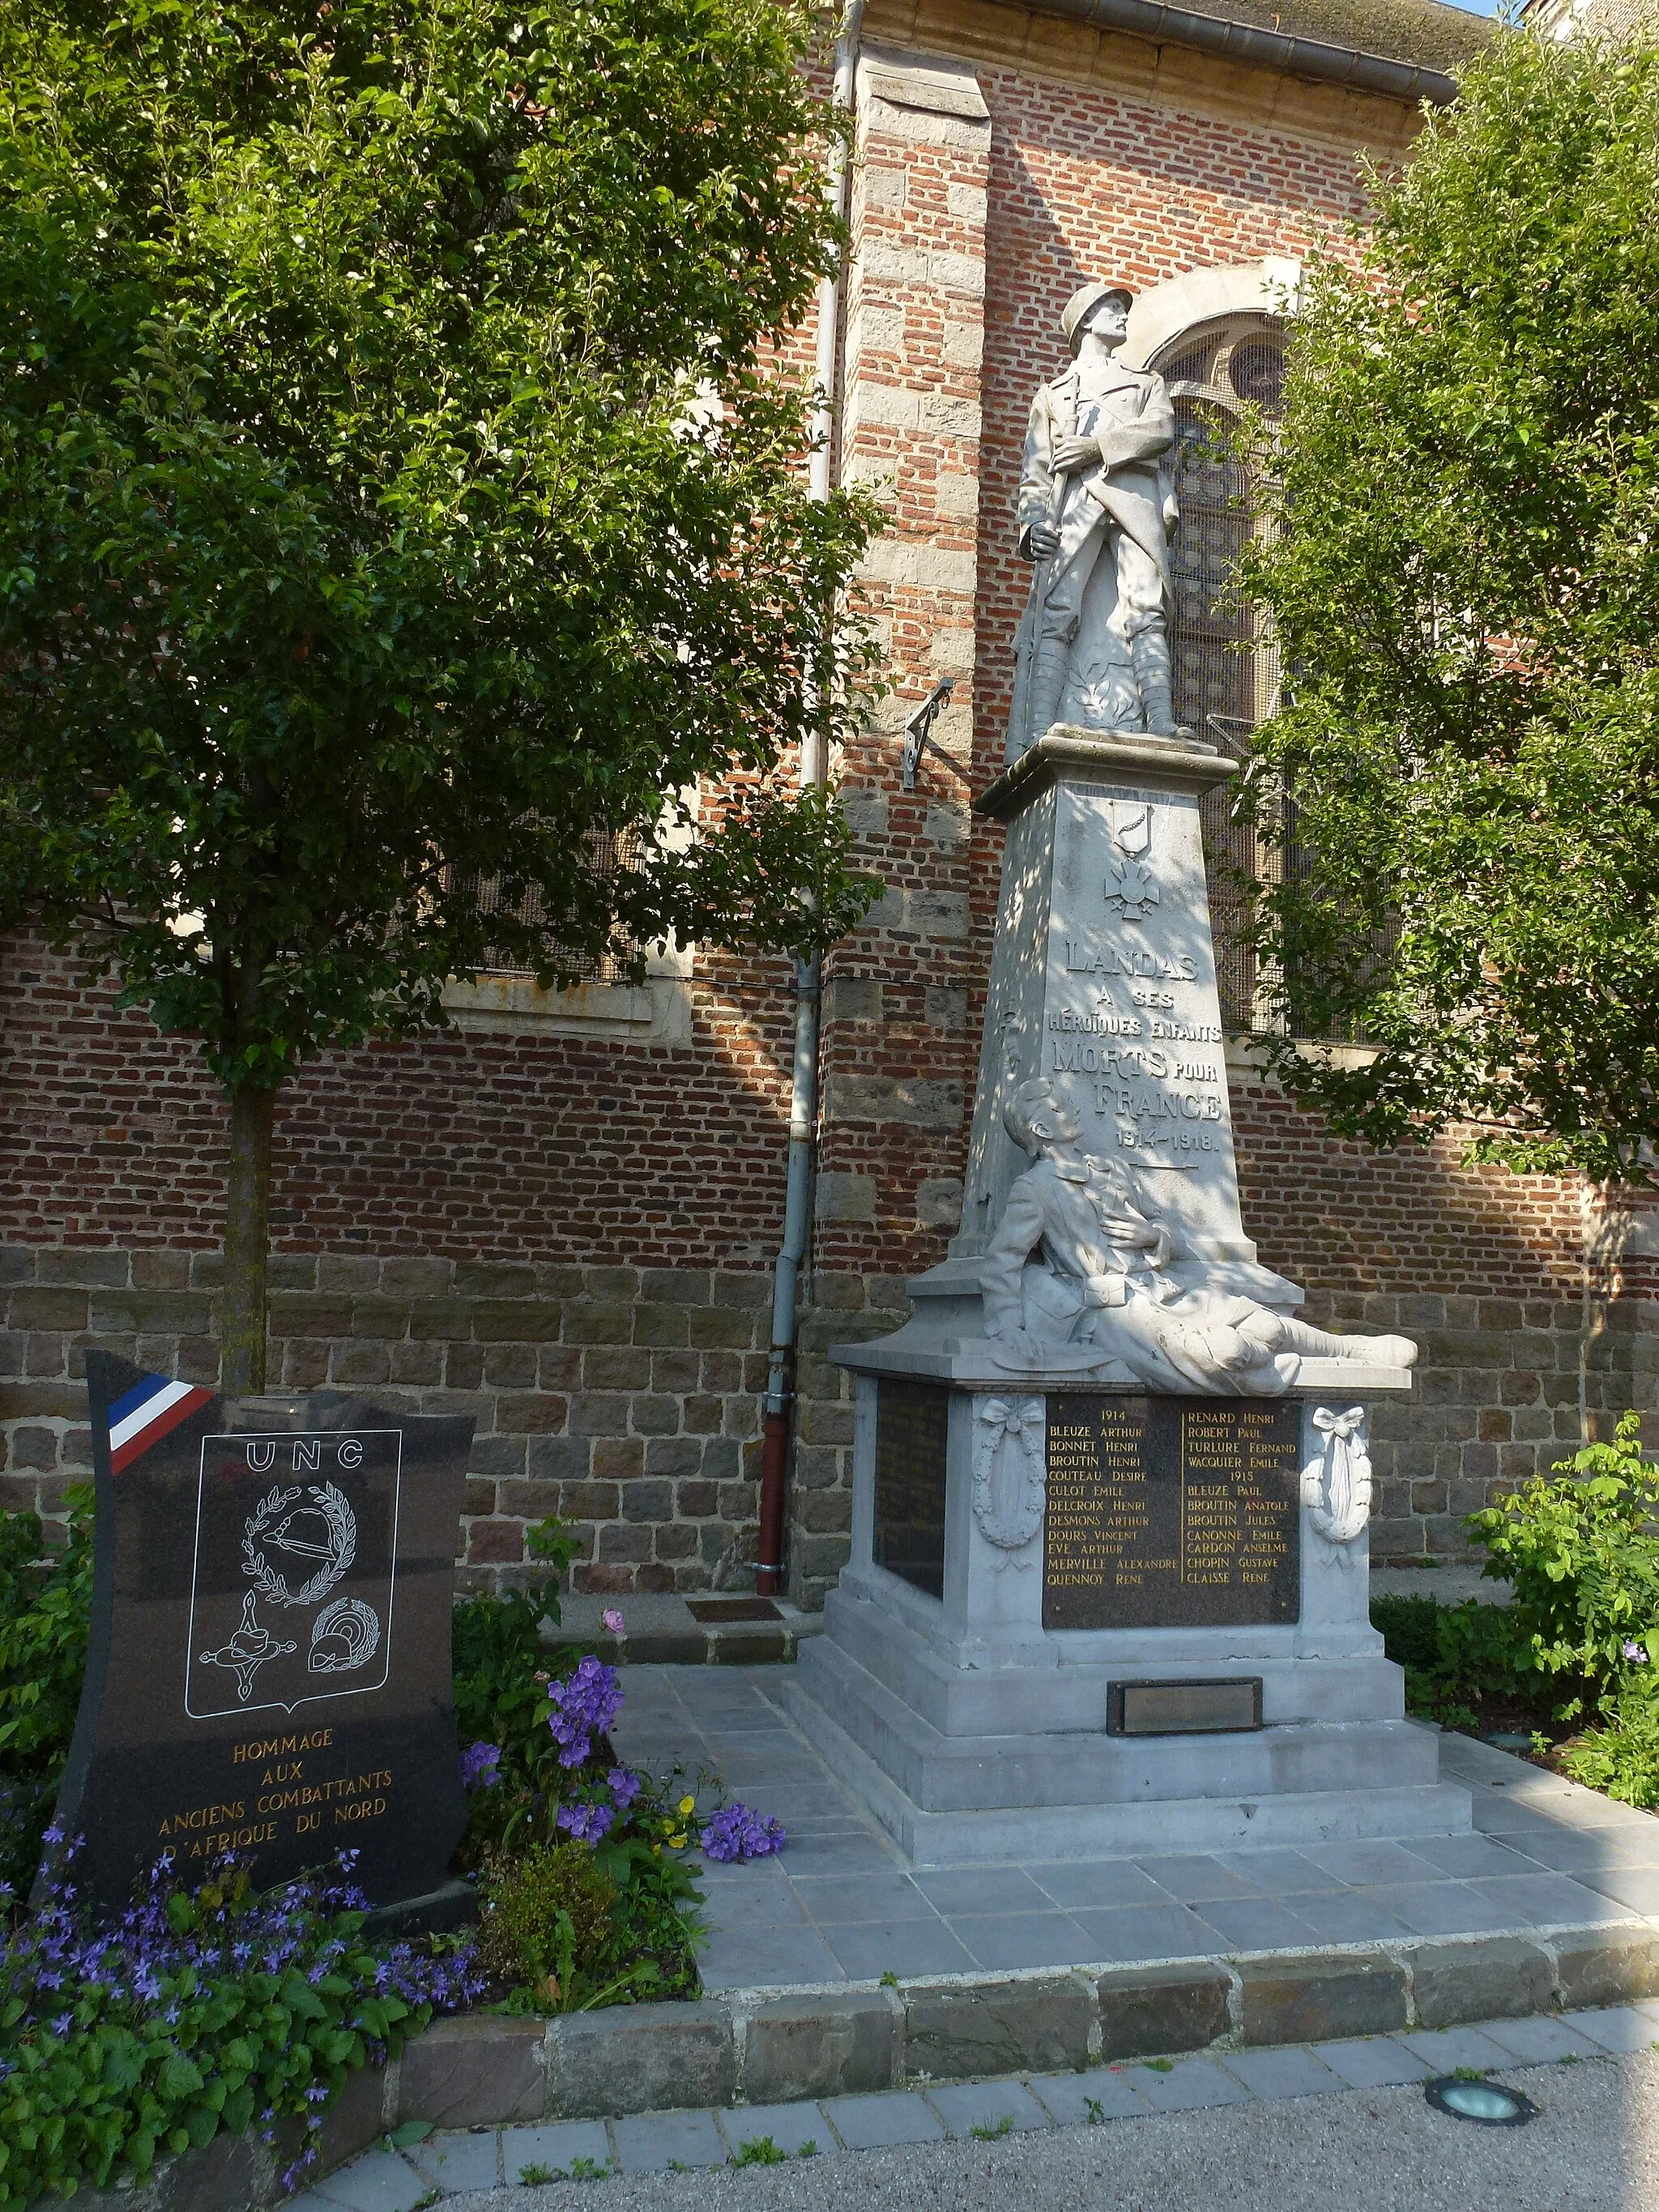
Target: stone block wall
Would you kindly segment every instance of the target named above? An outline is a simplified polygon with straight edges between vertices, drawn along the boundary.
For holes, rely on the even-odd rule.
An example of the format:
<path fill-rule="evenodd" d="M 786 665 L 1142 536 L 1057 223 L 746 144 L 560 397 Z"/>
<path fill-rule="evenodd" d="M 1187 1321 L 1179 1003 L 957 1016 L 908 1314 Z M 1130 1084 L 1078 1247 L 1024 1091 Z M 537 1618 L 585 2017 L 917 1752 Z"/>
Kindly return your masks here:
<path fill-rule="evenodd" d="M 752 1585 L 769 1291 L 765 1273 L 459 1262 L 443 1258 L 278 1254 L 272 1269 L 270 1388 L 354 1389 L 415 1412 L 472 1414 L 476 1421 L 460 1545 L 464 1586 L 489 1586 L 524 1565 L 526 1524 L 555 1513 L 574 1523 L 581 1544 L 574 1586 L 595 1592 L 670 1591 Z M 220 1261 L 208 1253 L 12 1245 L 0 1248 L 0 1506 L 54 1512 L 69 1483 L 90 1478 L 82 1353 L 95 1345 L 160 1373 L 211 1385 L 218 1377 L 215 1319 Z"/>

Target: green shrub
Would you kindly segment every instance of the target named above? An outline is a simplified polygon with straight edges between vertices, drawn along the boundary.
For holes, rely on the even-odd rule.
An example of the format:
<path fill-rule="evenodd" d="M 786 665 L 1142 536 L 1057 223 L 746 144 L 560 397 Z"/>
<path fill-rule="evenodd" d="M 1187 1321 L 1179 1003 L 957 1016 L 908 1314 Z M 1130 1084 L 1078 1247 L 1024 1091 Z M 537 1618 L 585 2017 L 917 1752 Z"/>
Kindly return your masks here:
<path fill-rule="evenodd" d="M 561 1626 L 558 1581 L 575 1554 L 578 1541 L 567 1523 L 548 1517 L 526 1530 L 530 1552 L 551 1569 L 547 1580 L 525 1589 L 470 1597 L 455 1605 L 452 1626 L 454 1695 L 459 1744 L 487 1743 L 501 1748 L 501 1792 L 475 1801 L 475 1846 L 480 1850 L 501 1838 L 491 1831 L 489 1816 L 510 1806 L 517 1791 L 532 1780 L 526 1766 L 526 1747 L 545 1735 L 546 1683 L 556 1652 L 546 1632 Z"/>
<path fill-rule="evenodd" d="M 1645 1686 L 1632 1686 L 1603 1705 L 1601 1722 L 1562 1748 L 1560 1768 L 1571 1779 L 1635 1807 L 1649 1809 L 1659 1804 L 1659 1701 Z"/>
<path fill-rule="evenodd" d="M 289 2187 L 313 2160 L 325 2106 L 354 2068 L 382 2063 L 433 2015 L 469 2003 L 482 1986 L 471 1943 L 441 1951 L 365 1942 L 362 1894 L 336 1880 L 309 1878 L 256 1897 L 230 1861 L 193 1891 L 159 1870 L 116 1928 L 97 1924 L 76 1893 L 73 1844 L 58 1844 L 46 1869 L 43 1903 L 0 1944 L 0 2212 L 24 2212 L 48 2191 L 70 2197 L 82 2181 L 103 2189 L 116 2173 L 143 2179 L 158 2159 L 261 2124 L 269 2133 L 279 2115 L 305 2119 L 287 2176 Z"/>
<path fill-rule="evenodd" d="M 1475 1706 L 1491 1698 L 1528 1703 L 1537 1698 L 1540 1681 L 1533 1667 L 1527 1633 L 1507 1608 L 1470 1599 L 1455 1607 L 1445 1607 L 1426 1595 L 1381 1595 L 1370 1601 L 1371 1623 L 1383 1636 L 1386 1656 L 1406 1668 L 1407 1709 L 1451 1727 L 1472 1729 L 1479 1725 Z"/>
<path fill-rule="evenodd" d="M 84 1672 L 89 1629 L 94 1494 L 90 1486 L 75 1486 L 66 1495 L 68 1541 L 63 1550 L 48 1550 L 42 1522 L 35 1513 L 0 1513 L 0 1882 L 21 1893 L 31 1884 L 73 1734 Z"/>
<path fill-rule="evenodd" d="M 1642 1454 L 1639 1416 L 1631 1412 L 1620 1418 L 1613 1443 L 1590 1446 L 1554 1468 L 1469 1520 L 1467 1524 L 1491 1554 L 1486 1571 L 1509 1577 L 1514 1593 L 1513 1616 L 1527 1662 L 1540 1676 L 1573 1692 L 1558 1708 L 1559 1717 L 1570 1721 L 1584 1711 L 1587 1693 L 1597 1701 L 1615 1696 L 1638 1669 L 1659 1657 L 1659 1469 Z"/>
<path fill-rule="evenodd" d="M 480 1949 L 486 1969 L 499 1981 L 526 1984 L 553 2009 L 570 2009 L 573 1995 L 598 1987 L 614 1947 L 613 1912 L 618 1893 L 598 1869 L 593 1850 L 583 1844 L 561 1843 L 532 1846 L 519 1856 L 489 1863 L 481 1885 Z"/>

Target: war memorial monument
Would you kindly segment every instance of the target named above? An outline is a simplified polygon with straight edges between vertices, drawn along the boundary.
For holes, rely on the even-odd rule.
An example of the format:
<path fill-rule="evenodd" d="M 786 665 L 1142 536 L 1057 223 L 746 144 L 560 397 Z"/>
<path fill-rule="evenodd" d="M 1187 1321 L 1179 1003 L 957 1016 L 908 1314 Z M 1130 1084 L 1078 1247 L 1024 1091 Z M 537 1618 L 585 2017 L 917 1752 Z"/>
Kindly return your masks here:
<path fill-rule="evenodd" d="M 1470 1826 L 1468 1790 L 1439 1778 L 1436 1734 L 1404 1718 L 1401 1677 L 1368 1619 L 1369 1401 L 1411 1390 L 1417 1347 L 1405 1338 L 1328 1334 L 1298 1320 L 1299 1286 L 1261 1265 L 1242 1227 L 1198 804 L 1236 767 L 1173 717 L 1168 641 L 1170 401 L 1158 374 L 1118 366 L 1129 295 L 1097 283 L 1074 296 L 1061 325 L 1074 361 L 1032 404 L 1017 523 L 1034 578 L 1022 626 L 1006 771 L 976 804 L 1007 828 L 961 1231 L 946 1261 L 910 1284 L 915 1315 L 895 1334 L 835 1353 L 856 1376 L 853 1554 L 787 1693 L 797 1721 L 921 1866 L 1450 1833 Z"/>

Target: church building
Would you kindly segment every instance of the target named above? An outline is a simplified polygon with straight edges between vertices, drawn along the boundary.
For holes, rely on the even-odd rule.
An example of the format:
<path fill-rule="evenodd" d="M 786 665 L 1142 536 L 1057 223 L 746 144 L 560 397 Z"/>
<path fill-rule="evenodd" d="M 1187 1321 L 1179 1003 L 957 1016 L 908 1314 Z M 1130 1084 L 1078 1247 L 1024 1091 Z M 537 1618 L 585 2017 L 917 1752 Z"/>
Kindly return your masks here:
<path fill-rule="evenodd" d="M 787 1434 L 782 1594 L 815 1607 L 848 1556 L 852 1395 L 824 1347 L 898 1326 L 908 1280 L 944 1259 L 976 1194 L 967 1160 L 1003 835 L 972 803 L 1001 770 L 1030 566 L 1016 514 L 1030 398 L 1067 362 L 1061 310 L 1092 279 L 1131 294 L 1124 360 L 1162 373 L 1176 415 L 1170 678 L 1176 720 L 1236 757 L 1273 702 L 1278 669 L 1226 580 L 1252 521 L 1252 483 L 1227 434 L 1244 403 L 1276 406 L 1304 258 L 1364 221 L 1361 161 L 1396 161 L 1492 26 L 1431 0 L 869 0 L 844 28 L 836 80 L 857 120 L 847 190 L 851 244 L 826 332 L 800 331 L 796 363 L 832 367 L 837 478 L 868 484 L 889 517 L 867 559 L 866 592 L 892 687 L 867 731 L 832 765 L 861 864 L 885 886 L 867 921 L 824 959 L 811 1123 L 817 1146 Z M 617 1595 L 754 1587 L 775 1271 L 784 1234 L 799 979 L 792 962 L 683 949 L 652 956 L 639 982 L 621 959 L 561 994 L 506 971 L 451 989 L 451 1033 L 325 1056 L 302 1071 L 278 1107 L 272 1213 L 272 1387 L 353 1389 L 477 1420 L 465 1511 L 465 1578 L 477 1586 L 525 1570 L 526 1524 L 556 1512 L 580 1532 L 577 1589 Z M 1259 1005 L 1219 872 L 1212 896 L 1244 1223 L 1264 1264 L 1305 1287 L 1307 1320 L 1340 1332 L 1402 1333 L 1423 1346 L 1411 1398 L 1375 1412 L 1372 1560 L 1395 1565 L 1463 1553 L 1462 1517 L 1656 1396 L 1659 1238 L 1575 1181 L 1462 1166 L 1457 1140 L 1385 1156 L 1334 1138 L 1265 1074 L 1249 1042 Z M 50 1511 L 90 1468 L 82 1352 L 100 1345 L 182 1380 L 211 1383 L 228 1116 L 189 1040 L 167 1038 L 29 937 L 0 940 L 0 1503 Z M 1211 861 L 1265 866 L 1217 799 L 1204 802 Z"/>

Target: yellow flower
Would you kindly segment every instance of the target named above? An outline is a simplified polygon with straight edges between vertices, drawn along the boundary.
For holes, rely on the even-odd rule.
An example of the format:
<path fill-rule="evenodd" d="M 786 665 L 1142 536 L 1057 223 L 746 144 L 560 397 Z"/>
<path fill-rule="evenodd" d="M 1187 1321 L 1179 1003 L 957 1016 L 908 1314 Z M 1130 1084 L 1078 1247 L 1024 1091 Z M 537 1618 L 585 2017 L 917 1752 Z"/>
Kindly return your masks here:
<path fill-rule="evenodd" d="M 677 1809 L 683 1817 L 689 1819 L 696 1808 L 696 1800 L 694 1795 L 687 1795 L 679 1801 Z"/>
<path fill-rule="evenodd" d="M 660 1856 L 662 1846 L 660 1843 L 652 1844 L 652 1851 L 653 1856 Z"/>
<path fill-rule="evenodd" d="M 669 1834 L 666 1839 L 671 1848 L 676 1850 L 680 1850 L 685 1848 L 686 1838 L 683 1833 Z"/>

